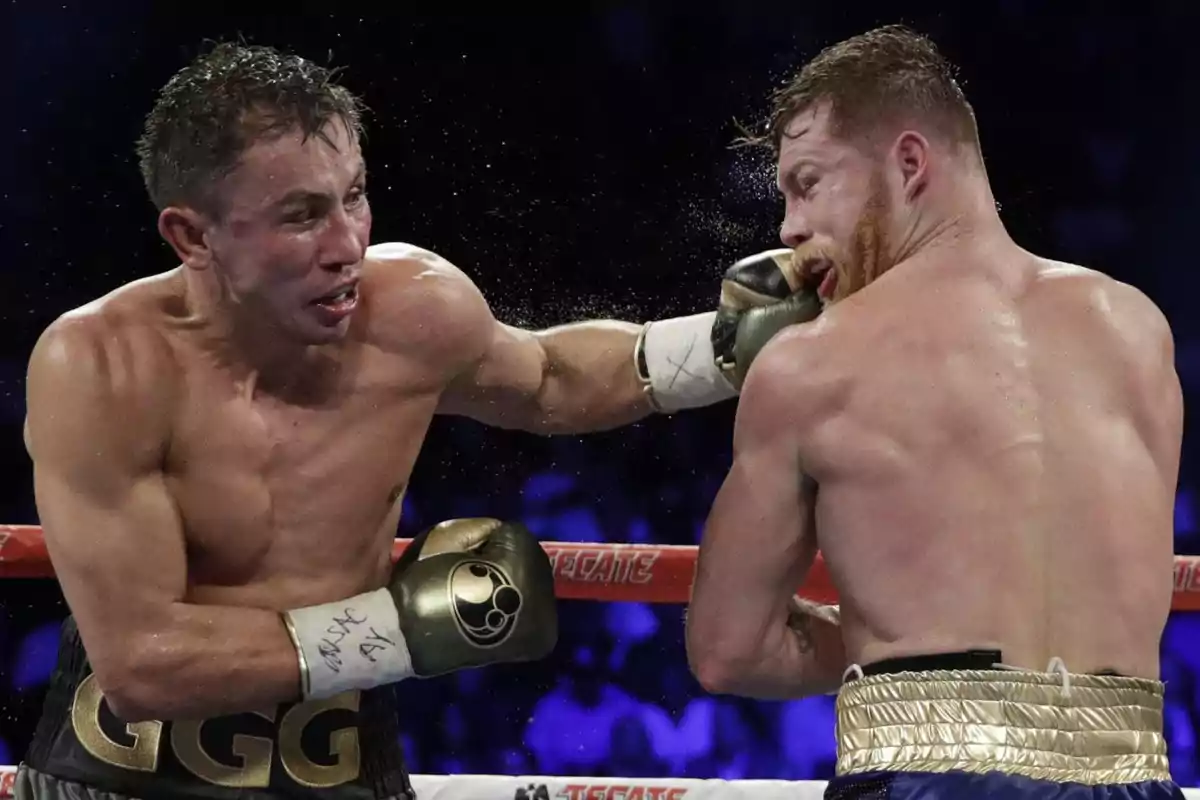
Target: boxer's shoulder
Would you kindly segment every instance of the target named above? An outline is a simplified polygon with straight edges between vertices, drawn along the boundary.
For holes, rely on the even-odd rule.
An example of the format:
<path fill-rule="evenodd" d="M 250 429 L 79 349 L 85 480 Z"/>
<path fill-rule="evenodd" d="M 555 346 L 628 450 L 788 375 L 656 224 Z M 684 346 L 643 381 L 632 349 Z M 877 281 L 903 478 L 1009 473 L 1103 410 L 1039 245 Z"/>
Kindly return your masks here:
<path fill-rule="evenodd" d="M 381 301 L 409 304 L 420 301 L 425 306 L 431 301 L 441 302 L 446 307 L 438 309 L 444 313 L 466 304 L 481 302 L 482 298 L 476 286 L 464 271 L 442 256 L 430 250 L 406 243 L 393 242 L 374 245 L 368 249 L 364 261 L 363 278 L 367 291 Z"/>
<path fill-rule="evenodd" d="M 809 323 L 792 325 L 775 336 L 763 347 L 747 374 L 739 399 L 739 418 L 743 409 L 749 414 L 762 416 L 776 424 L 782 420 L 792 422 L 800 420 L 817 421 L 823 409 L 836 405 L 851 373 L 841 367 L 846 361 L 840 357 L 831 357 L 829 336 L 838 323 L 831 318 L 820 317 Z"/>
<path fill-rule="evenodd" d="M 1135 287 L 1094 269 L 1072 263 L 1041 258 L 1036 261 L 1032 290 L 1048 294 L 1053 293 L 1057 298 L 1076 297 L 1081 303 L 1102 304 L 1115 300 L 1125 303 L 1141 304 L 1150 302 L 1144 293 Z"/>
<path fill-rule="evenodd" d="M 27 383 L 28 403 L 25 440 L 32 454 L 37 445 L 66 436 L 87 435 L 98 428 L 142 431 L 143 445 L 153 448 L 160 433 L 164 436 L 180 385 L 178 363 L 156 304 L 161 298 L 160 287 L 125 287 L 61 315 L 42 332 L 29 358 Z M 71 426 L 62 425 L 63 416 L 71 418 Z M 126 425 L 116 425 L 113 420 L 130 422 Z"/>
<path fill-rule="evenodd" d="M 168 306 L 172 295 L 170 274 L 137 281 L 60 315 L 40 335 L 30 358 L 30 368 L 61 368 L 80 380 L 101 379 L 115 390 L 128 389 L 144 384 L 162 387 L 174 372 L 176 358 L 167 333 Z"/>
<path fill-rule="evenodd" d="M 1059 315 L 1076 311 L 1068 320 L 1075 323 L 1087 321 L 1106 327 L 1123 337 L 1134 336 L 1141 340 L 1152 341 L 1171 337 L 1170 325 L 1161 308 L 1139 288 L 1095 270 L 1075 264 L 1041 259 L 1032 290 L 1034 298 L 1046 301 L 1045 305 Z"/>
<path fill-rule="evenodd" d="M 494 321 L 486 301 L 470 277 L 447 259 L 427 249 L 406 243 L 392 242 L 372 246 L 368 249 L 363 269 L 364 294 L 371 317 L 370 327 L 377 344 L 389 350 L 411 351 L 415 345 L 442 363 L 457 360 L 472 361 L 491 338 Z"/>

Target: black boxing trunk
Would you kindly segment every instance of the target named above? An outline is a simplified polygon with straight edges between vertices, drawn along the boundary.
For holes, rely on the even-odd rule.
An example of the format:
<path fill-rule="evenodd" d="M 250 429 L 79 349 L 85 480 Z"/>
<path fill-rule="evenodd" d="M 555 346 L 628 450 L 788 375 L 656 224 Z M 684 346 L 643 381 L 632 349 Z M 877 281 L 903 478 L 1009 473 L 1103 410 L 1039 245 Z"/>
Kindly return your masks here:
<path fill-rule="evenodd" d="M 57 666 L 50 683 L 41 718 L 24 764 L 35 772 L 104 792 L 151 800 L 254 800 L 283 797 L 328 800 L 376 800 L 380 798 L 415 798 L 403 759 L 394 693 L 391 687 L 342 694 L 323 700 L 281 705 L 274 709 L 195 721 L 123 723 L 111 713 L 92 674 L 74 619 L 68 617 L 62 628 Z"/>

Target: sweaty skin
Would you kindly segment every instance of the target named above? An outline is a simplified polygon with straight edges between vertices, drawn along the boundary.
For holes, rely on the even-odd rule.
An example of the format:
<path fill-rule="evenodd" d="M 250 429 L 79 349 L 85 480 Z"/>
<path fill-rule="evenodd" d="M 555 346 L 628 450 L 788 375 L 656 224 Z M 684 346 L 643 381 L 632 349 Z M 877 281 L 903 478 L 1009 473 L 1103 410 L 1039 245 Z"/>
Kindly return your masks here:
<path fill-rule="evenodd" d="M 751 369 L 738 409 L 735 464 L 709 525 L 739 523 L 740 539 L 716 540 L 706 558 L 756 578 L 764 593 L 798 586 L 819 547 L 840 593 L 844 656 L 797 675 L 824 692 L 837 687 L 843 668 L 896 656 L 980 648 L 1000 648 L 1007 664 L 1040 670 L 1056 655 L 1077 673 L 1112 669 L 1126 675 L 1159 678 L 1159 642 L 1172 599 L 1173 513 L 1182 421 L 1182 402 L 1168 323 L 1139 291 L 1090 270 L 1028 256 L 1000 263 L 964 254 L 955 262 L 909 264 L 826 311 L 816 323 L 792 328 L 772 341 Z M 740 606 L 760 599 L 732 597 L 725 604 L 692 609 L 688 619 L 712 619 L 714 636 L 755 636 L 721 620 L 744 619 Z M 739 659 L 711 679 L 717 685 L 753 683 L 754 670 Z M 778 626 L 766 648 L 797 648 L 803 643 Z M 804 474 L 819 484 L 814 508 L 801 488 Z M 759 693 L 788 695 L 795 687 L 752 687 Z M 735 496 L 750 491 L 754 504 Z M 742 643 L 724 642 L 735 653 Z"/>
<path fill-rule="evenodd" d="M 289 702 L 300 695 L 297 656 L 277 612 L 352 596 L 384 585 L 404 489 L 434 413 L 464 415 L 498 426 L 548 433 L 613 428 L 651 413 L 631 357 L 640 326 L 613 322 L 582 323 L 532 334 L 498 323 L 470 279 L 432 252 L 399 243 L 356 251 L 353 241 L 365 240 L 370 218 L 350 190 L 361 177 L 361 155 L 342 136 L 339 148 L 286 135 L 244 158 L 239 179 L 266 161 L 273 191 L 285 192 L 294 181 L 331 209 L 325 222 L 270 229 L 255 246 L 276 256 L 323 235 L 345 251 L 313 275 L 297 273 L 314 298 L 344 276 L 358 277 L 358 308 L 327 343 L 307 347 L 283 369 L 250 369 L 240 357 L 270 339 L 234 340 L 197 288 L 209 273 L 186 266 L 132 283 L 55 321 L 41 336 L 29 363 L 26 442 L 34 463 L 37 506 L 53 562 L 95 673 L 114 713 L 128 721 L 209 717 Z M 247 211 L 246 236 L 254 236 L 255 214 Z"/>
<path fill-rule="evenodd" d="M 860 290 L 833 304 L 815 322 L 790 328 L 770 342 L 750 369 L 737 411 L 734 463 L 708 520 L 689 617 L 688 644 L 693 669 L 709 690 L 762 697 L 788 697 L 837 690 L 845 667 L 900 656 L 984 648 L 1001 650 L 1008 665 L 1043 671 L 1056 655 L 1074 672 L 1111 671 L 1158 680 L 1159 645 L 1172 597 L 1173 509 L 1182 435 L 1182 399 L 1168 323 L 1157 307 L 1138 290 L 1089 269 L 1039 258 L 1008 242 L 963 236 L 920 251 Z M 841 628 L 808 617 L 787 627 L 791 592 L 802 583 L 819 548 L 841 597 Z M 834 175 L 827 184 L 832 195 L 849 179 Z"/>
<path fill-rule="evenodd" d="M 611 326 L 577 342 L 550 333 L 538 337 L 497 324 L 471 282 L 443 260 L 413 247 L 387 246 L 363 262 L 359 309 L 345 341 L 311 351 L 308 367 L 292 384 L 270 386 L 211 355 L 187 310 L 180 270 L 136 282 L 57 321 L 40 339 L 30 363 L 28 428 L 39 512 L 59 580 L 77 620 L 95 672 L 115 710 L 127 719 L 212 715 L 295 698 L 299 687 L 296 656 L 276 611 L 356 595 L 385 583 L 404 487 L 435 412 L 471 415 L 492 424 L 543 431 L 600 428 L 646 413 L 640 385 L 606 363 L 602 351 L 631 346 L 636 333 Z M 547 348 L 596 348 L 595 372 L 546 377 Z"/>

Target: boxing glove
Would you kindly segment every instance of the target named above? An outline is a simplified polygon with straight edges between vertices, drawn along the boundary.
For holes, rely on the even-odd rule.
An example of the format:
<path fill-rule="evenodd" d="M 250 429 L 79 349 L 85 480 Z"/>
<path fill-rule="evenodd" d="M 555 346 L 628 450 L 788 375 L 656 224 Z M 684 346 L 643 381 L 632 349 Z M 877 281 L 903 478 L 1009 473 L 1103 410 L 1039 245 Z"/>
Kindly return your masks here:
<path fill-rule="evenodd" d="M 779 249 L 764 252 L 738 261 L 727 270 L 722 281 L 720 301 L 711 332 L 712 346 L 717 365 L 732 385 L 740 389 L 753 360 L 765 345 L 780 331 L 790 325 L 813 320 L 822 312 L 822 304 L 814 286 L 805 286 L 797 264 L 807 257 L 802 250 Z"/>
<path fill-rule="evenodd" d="M 710 405 L 736 396 L 756 353 L 784 326 L 813 319 L 822 309 L 816 294 L 802 285 L 800 266 L 807 270 L 816 266 L 810 262 L 824 258 L 816 247 L 808 242 L 796 250 L 771 250 L 739 261 L 727 270 L 717 311 L 646 323 L 635 347 L 634 359 L 637 373 L 653 406 L 662 413 Z"/>
<path fill-rule="evenodd" d="M 400 611 L 401 627 L 410 650 L 414 674 L 425 677 L 498 662 L 520 662 L 541 659 L 552 651 L 557 641 L 557 611 L 552 564 L 537 539 L 521 524 L 486 518 L 452 520 L 438 524 L 416 538 L 395 565 L 389 589 Z"/>
<path fill-rule="evenodd" d="M 428 677 L 493 663 L 538 660 L 551 652 L 557 642 L 557 617 L 552 565 L 537 539 L 522 525 L 483 518 L 446 521 L 424 532 L 411 543 L 394 566 L 387 587 L 343 600 L 284 612 L 285 625 L 299 656 L 302 695 L 306 700 L 329 697 L 351 689 L 363 689 L 416 677 Z"/>

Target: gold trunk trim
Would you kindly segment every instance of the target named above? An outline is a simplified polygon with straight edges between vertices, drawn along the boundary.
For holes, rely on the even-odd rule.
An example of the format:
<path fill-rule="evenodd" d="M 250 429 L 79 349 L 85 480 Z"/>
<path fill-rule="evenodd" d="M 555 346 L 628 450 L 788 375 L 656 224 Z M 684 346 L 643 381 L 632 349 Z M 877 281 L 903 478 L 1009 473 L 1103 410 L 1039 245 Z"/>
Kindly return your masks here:
<path fill-rule="evenodd" d="M 944 773 L 952 770 L 976 773 L 995 771 L 1037 779 L 1093 785 L 1170 780 L 1163 730 L 1163 684 L 1158 681 L 1119 677 L 995 670 L 913 672 L 868 676 L 844 684 L 837 698 L 838 776 L 877 771 Z"/>

